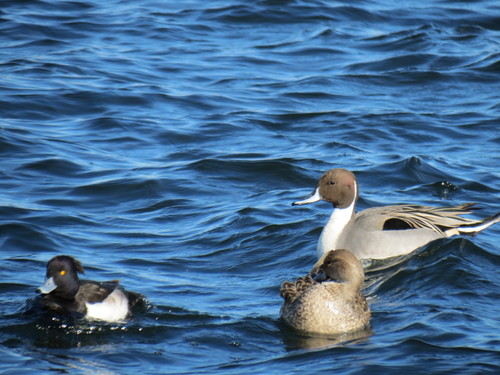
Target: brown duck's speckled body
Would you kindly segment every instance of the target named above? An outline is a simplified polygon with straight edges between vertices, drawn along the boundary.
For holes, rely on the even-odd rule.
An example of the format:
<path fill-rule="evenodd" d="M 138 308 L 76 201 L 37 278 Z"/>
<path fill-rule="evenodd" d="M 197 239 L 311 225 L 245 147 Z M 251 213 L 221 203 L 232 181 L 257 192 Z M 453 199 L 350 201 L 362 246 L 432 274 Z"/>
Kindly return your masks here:
<path fill-rule="evenodd" d="M 363 269 L 358 259 L 347 250 L 342 249 L 329 252 L 318 261 L 310 273 L 314 274 L 320 271 L 326 275 L 326 280 L 322 282 L 315 281 L 311 276 L 302 277 L 293 282 L 284 282 L 279 293 L 285 300 L 281 310 L 281 316 L 285 323 L 297 330 L 308 333 L 327 334 L 337 334 L 359 330 L 367 326 L 371 315 L 366 299 L 361 292 L 364 276 Z"/>

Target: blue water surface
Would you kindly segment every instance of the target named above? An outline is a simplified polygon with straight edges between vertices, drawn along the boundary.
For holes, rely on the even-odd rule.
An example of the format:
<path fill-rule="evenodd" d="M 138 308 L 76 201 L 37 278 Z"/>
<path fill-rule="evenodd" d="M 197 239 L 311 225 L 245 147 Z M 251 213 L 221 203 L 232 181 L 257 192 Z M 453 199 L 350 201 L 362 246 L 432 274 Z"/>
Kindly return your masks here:
<path fill-rule="evenodd" d="M 0 1 L 0 372 L 4 374 L 293 374 L 316 373 L 355 374 L 480 374 L 500 372 L 500 293 L 498 285 L 500 226 L 492 227 L 475 237 L 444 239 L 432 243 L 401 259 L 371 263 L 366 270 L 365 291 L 373 314 L 370 329 L 341 337 L 303 336 L 283 326 L 279 319 L 281 282 L 307 274 L 316 259 L 315 244 L 332 207 L 326 203 L 294 208 L 289 204 L 310 194 L 322 172 L 338 166 L 355 171 L 362 191 L 357 209 L 398 203 L 446 206 L 476 201 L 481 209 L 472 217 L 481 218 L 497 214 L 500 195 L 500 4 L 496 1 L 382 1 L 258 0 L 254 1 L 70 0 Z M 58 254 L 70 254 L 83 262 L 87 278 L 101 280 L 120 279 L 124 287 L 147 295 L 149 303 L 124 324 L 76 321 L 43 314 L 32 306 L 36 288 L 44 281 L 46 261 Z"/>

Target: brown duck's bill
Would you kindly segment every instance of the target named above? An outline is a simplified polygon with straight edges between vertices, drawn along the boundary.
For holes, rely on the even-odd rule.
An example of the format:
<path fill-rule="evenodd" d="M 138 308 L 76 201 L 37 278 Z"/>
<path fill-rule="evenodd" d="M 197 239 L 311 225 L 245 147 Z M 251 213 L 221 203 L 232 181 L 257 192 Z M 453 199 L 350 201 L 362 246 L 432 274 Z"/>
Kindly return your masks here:
<path fill-rule="evenodd" d="M 319 192 L 319 188 L 316 188 L 310 196 L 303 200 L 297 201 L 292 203 L 292 206 L 299 205 L 303 205 L 305 204 L 317 202 L 323 199 Z"/>
<path fill-rule="evenodd" d="M 314 265 L 309 273 L 313 278 L 323 273 L 321 267 L 323 264 L 326 257 L 329 252 L 325 252 L 318 260 Z"/>

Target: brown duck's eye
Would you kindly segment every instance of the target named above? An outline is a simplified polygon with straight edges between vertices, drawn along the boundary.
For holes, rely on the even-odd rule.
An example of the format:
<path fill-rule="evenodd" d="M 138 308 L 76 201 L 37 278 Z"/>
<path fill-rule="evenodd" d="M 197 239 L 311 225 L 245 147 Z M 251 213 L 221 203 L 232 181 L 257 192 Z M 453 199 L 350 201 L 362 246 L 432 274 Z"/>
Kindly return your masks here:
<path fill-rule="evenodd" d="M 332 181 L 329 182 L 330 185 L 335 185 L 336 182 L 332 180 Z"/>
<path fill-rule="evenodd" d="M 59 272 L 61 276 L 64 276 L 66 273 L 66 271 L 64 270 L 62 270 Z"/>

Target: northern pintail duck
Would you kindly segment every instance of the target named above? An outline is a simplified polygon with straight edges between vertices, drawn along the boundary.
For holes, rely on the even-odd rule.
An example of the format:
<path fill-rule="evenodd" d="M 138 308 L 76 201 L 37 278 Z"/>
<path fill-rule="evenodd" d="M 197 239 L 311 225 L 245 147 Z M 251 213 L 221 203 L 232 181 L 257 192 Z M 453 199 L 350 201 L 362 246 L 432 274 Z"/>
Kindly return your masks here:
<path fill-rule="evenodd" d="M 359 260 L 348 250 L 341 249 L 328 252 L 318 261 L 311 271 L 313 275 L 319 273 L 323 278 L 322 282 L 317 281 L 310 276 L 302 277 L 293 282 L 284 282 L 281 287 L 280 295 L 285 299 L 280 312 L 281 317 L 286 324 L 299 331 L 309 333 L 335 335 L 359 330 L 367 326 L 371 315 L 366 299 L 361 292 L 364 276 L 363 268 Z"/>
<path fill-rule="evenodd" d="M 472 203 L 449 207 L 435 207 L 416 205 L 395 205 L 371 208 L 367 209 L 355 214 L 355 207 L 359 194 L 358 184 L 355 175 L 350 171 L 338 168 L 329 170 L 321 176 L 317 187 L 309 198 L 292 203 L 295 205 L 301 205 L 322 200 L 332 203 L 334 210 L 322 232 L 318 242 L 317 253 L 319 259 L 328 250 L 344 248 L 350 250 L 360 259 L 382 259 L 407 254 L 433 240 L 462 234 L 473 235 L 481 231 L 500 220 L 500 213 L 483 220 L 474 220 L 463 218 L 459 215 L 471 213 Z"/>
<path fill-rule="evenodd" d="M 109 322 L 119 322 L 129 316 L 132 307 L 139 301 L 144 301 L 145 297 L 137 293 L 127 291 L 120 287 L 117 281 L 101 282 L 86 280 L 79 280 L 78 273 L 84 273 L 82 265 L 79 261 L 70 256 L 63 255 L 52 258 L 47 264 L 46 281 L 38 290 L 42 295 L 42 304 L 46 309 L 62 313 L 68 313 L 91 320 L 101 320 Z"/>

